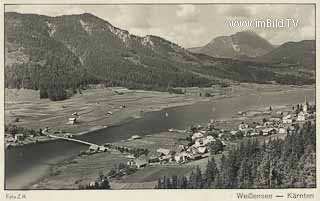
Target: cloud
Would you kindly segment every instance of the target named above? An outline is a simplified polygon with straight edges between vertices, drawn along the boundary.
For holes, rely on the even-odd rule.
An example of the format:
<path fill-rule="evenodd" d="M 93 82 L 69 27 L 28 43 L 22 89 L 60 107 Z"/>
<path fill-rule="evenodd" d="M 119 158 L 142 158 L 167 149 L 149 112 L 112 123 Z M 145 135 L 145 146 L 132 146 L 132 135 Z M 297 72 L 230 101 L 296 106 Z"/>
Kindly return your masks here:
<path fill-rule="evenodd" d="M 180 5 L 178 10 L 176 12 L 176 16 L 181 19 L 185 21 L 192 22 L 197 21 L 197 17 L 198 17 L 200 13 L 196 6 L 192 5 Z"/>
<path fill-rule="evenodd" d="M 76 14 L 80 14 L 85 13 L 85 10 L 75 5 L 49 5 L 51 6 L 43 5 L 12 5 L 8 6 L 9 5 L 5 6 L 5 11 L 17 12 L 22 13 L 26 13 L 43 15 L 54 16 L 65 15 Z"/>
<path fill-rule="evenodd" d="M 115 17 L 114 21 L 118 24 L 124 26 L 128 26 L 132 28 L 139 29 L 147 29 L 151 27 L 151 23 L 149 22 L 150 14 L 150 10 L 146 8 L 143 6 L 137 6 L 135 5 L 131 6 L 121 5 L 119 6 L 118 7 L 118 15 Z"/>
<path fill-rule="evenodd" d="M 221 11 L 223 15 L 233 17 L 247 17 L 245 18 L 252 16 L 252 14 L 250 8 L 246 5 L 235 5 L 237 6 L 231 5 L 227 5 L 229 6 L 225 6 L 225 8 L 222 8 Z"/>

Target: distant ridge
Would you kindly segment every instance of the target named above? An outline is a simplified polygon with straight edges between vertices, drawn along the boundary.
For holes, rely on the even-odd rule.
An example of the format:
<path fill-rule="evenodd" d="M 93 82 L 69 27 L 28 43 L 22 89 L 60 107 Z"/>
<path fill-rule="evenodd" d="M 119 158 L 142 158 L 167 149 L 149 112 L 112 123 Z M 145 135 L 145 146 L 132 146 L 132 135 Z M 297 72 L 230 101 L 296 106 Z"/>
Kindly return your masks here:
<path fill-rule="evenodd" d="M 269 52 L 274 48 L 268 41 L 261 37 L 253 31 L 245 31 L 241 32 L 238 32 L 232 35 L 228 36 L 223 36 L 217 37 L 212 40 L 206 45 L 202 47 L 192 48 L 188 49 L 193 52 L 206 54 L 210 56 L 216 57 L 229 58 L 233 58 L 241 56 L 254 57 L 260 56 L 265 54 Z"/>
<path fill-rule="evenodd" d="M 87 13 L 76 15 L 67 15 L 54 17 L 32 14 L 22 14 L 10 12 L 5 14 L 5 87 L 14 88 L 28 88 L 40 90 L 40 96 L 44 98 L 49 97 L 53 100 L 60 100 L 66 98 L 69 93 L 75 93 L 78 88 L 84 88 L 89 84 L 102 83 L 106 86 L 121 86 L 136 89 L 167 91 L 176 87 L 206 87 L 216 84 L 230 83 L 234 81 L 241 82 L 248 82 L 265 83 L 276 80 L 280 80 L 284 83 L 283 75 L 279 75 L 270 68 L 259 62 L 238 61 L 234 59 L 222 58 L 217 58 L 197 53 L 193 53 L 175 43 L 157 36 L 149 35 L 142 37 L 136 36 L 125 30 L 115 27 L 110 23 L 91 14 Z M 242 44 L 245 39 L 249 40 L 248 35 L 253 33 L 240 33 L 234 35 Z M 291 83 L 299 83 L 303 82 L 310 83 L 310 79 L 295 77 Z"/>

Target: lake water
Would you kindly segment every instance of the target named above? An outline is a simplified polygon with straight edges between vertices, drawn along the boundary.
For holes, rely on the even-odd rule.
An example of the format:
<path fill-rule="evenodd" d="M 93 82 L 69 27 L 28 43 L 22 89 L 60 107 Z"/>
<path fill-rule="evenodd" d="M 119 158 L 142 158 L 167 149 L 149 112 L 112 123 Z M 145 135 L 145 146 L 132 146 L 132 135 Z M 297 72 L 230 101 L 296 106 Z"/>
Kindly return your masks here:
<path fill-rule="evenodd" d="M 136 133 L 141 136 L 166 131 L 170 128 L 184 129 L 192 124 L 204 123 L 209 121 L 209 119 L 218 119 L 231 117 L 239 111 L 258 108 L 259 107 L 267 107 L 271 105 L 284 105 L 295 104 L 304 102 L 305 96 L 311 103 L 315 101 L 315 89 L 299 89 L 290 91 L 278 93 L 266 93 L 260 96 L 252 95 L 242 96 L 202 102 L 191 105 L 168 108 L 161 111 L 146 113 L 143 118 L 133 120 L 123 125 L 111 127 L 80 136 L 75 138 L 98 144 L 117 141 L 127 139 Z M 9 149 L 5 151 L 5 163 L 6 189 L 20 189 L 29 184 L 38 180 L 47 172 L 48 168 L 62 160 L 78 154 L 82 150 L 86 150 L 88 146 L 76 143 L 59 140 L 38 144 L 32 144 L 21 147 Z M 164 115 L 167 111 L 168 116 Z"/>

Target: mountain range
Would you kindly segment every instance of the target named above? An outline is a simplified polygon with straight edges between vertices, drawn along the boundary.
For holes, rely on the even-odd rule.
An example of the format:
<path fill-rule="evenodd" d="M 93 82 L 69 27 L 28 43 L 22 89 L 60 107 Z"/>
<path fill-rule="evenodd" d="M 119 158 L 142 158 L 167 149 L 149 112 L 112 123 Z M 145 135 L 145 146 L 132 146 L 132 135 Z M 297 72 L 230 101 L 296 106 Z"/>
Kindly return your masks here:
<path fill-rule="evenodd" d="M 135 36 L 125 30 L 115 27 L 110 23 L 91 14 L 69 15 L 54 17 L 32 14 L 22 14 L 8 11 L 5 15 L 5 87 L 16 88 L 25 88 L 40 89 L 40 96 L 44 98 L 48 97 L 53 100 L 64 99 L 69 88 L 74 93 L 77 88 L 92 84 L 103 83 L 107 86 L 122 86 L 133 88 L 164 91 L 175 87 L 210 86 L 214 84 L 223 84 L 235 81 L 266 83 L 270 81 L 288 82 L 295 84 L 312 83 L 314 80 L 307 77 L 295 76 L 288 79 L 286 74 L 276 72 L 268 63 L 269 58 L 259 60 L 238 60 L 226 58 L 217 58 L 200 53 L 194 53 L 176 44 L 158 36 L 148 35 L 144 37 Z M 254 47 L 260 53 L 258 54 L 249 48 L 239 51 L 258 56 L 267 51 L 276 51 L 268 42 L 261 40 L 260 44 L 264 48 Z M 242 33 L 237 34 L 238 44 L 245 47 L 245 42 L 250 43 L 250 37 L 244 37 Z M 251 44 L 246 47 L 254 46 Z"/>
<path fill-rule="evenodd" d="M 200 53 L 215 57 L 226 58 L 231 58 L 240 60 L 262 62 L 268 63 L 272 65 L 295 66 L 300 66 L 307 69 L 311 70 L 315 70 L 315 54 L 316 50 L 315 47 L 316 45 L 315 40 L 305 40 L 297 42 L 287 42 L 281 45 L 273 45 L 259 35 L 252 31 L 242 31 L 229 36 L 220 36 L 215 38 L 206 45 L 202 47 L 189 48 L 188 50 L 195 53 Z"/>

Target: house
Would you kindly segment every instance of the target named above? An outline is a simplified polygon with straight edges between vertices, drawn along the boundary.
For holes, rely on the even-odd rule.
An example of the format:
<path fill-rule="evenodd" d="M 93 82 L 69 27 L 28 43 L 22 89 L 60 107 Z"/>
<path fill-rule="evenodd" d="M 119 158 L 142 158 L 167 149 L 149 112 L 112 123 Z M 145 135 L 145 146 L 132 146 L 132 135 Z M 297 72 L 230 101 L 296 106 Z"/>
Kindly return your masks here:
<path fill-rule="evenodd" d="M 286 124 L 292 124 L 292 117 L 289 113 L 289 115 L 283 117 L 283 123 Z"/>
<path fill-rule="evenodd" d="M 195 139 L 202 138 L 204 135 L 202 133 L 198 132 L 196 134 L 195 132 L 191 138 L 192 138 L 192 141 L 197 140 Z"/>
<path fill-rule="evenodd" d="M 106 152 L 107 150 L 107 148 L 103 146 L 99 146 L 98 149 L 99 152 Z"/>
<path fill-rule="evenodd" d="M 147 166 L 148 162 L 145 158 L 142 158 L 140 157 L 133 160 L 134 161 L 134 165 L 139 169 Z"/>
<path fill-rule="evenodd" d="M 77 119 L 75 117 L 71 117 L 70 119 L 69 117 L 67 124 L 75 125 L 74 124 L 76 123 Z"/>
<path fill-rule="evenodd" d="M 74 136 L 72 134 L 68 133 L 63 136 L 66 138 L 72 138 Z"/>
<path fill-rule="evenodd" d="M 252 128 L 247 128 L 243 130 L 244 136 L 248 136 L 255 130 Z"/>
<path fill-rule="evenodd" d="M 174 158 L 177 163 L 183 163 L 187 161 L 189 157 L 189 156 L 186 152 L 182 152 L 177 154 L 176 154 Z"/>
<path fill-rule="evenodd" d="M 212 142 L 216 141 L 213 136 L 208 136 L 205 138 L 200 138 L 195 140 L 195 142 L 194 146 L 197 147 L 205 146 L 211 143 Z"/>
<path fill-rule="evenodd" d="M 14 137 L 15 140 L 20 141 L 24 140 L 25 137 L 24 134 L 16 134 Z"/>
<path fill-rule="evenodd" d="M 132 159 L 136 158 L 135 157 L 135 156 L 131 154 L 126 156 L 125 157 L 125 158 Z"/>
<path fill-rule="evenodd" d="M 128 165 L 132 167 L 134 166 L 138 168 L 139 169 L 147 166 L 148 164 L 148 159 L 145 157 L 140 157 L 138 158 L 131 159 L 127 162 L 127 166 Z"/>
<path fill-rule="evenodd" d="M 198 152 L 201 154 L 208 153 L 208 148 L 206 147 L 198 147 Z"/>
<path fill-rule="evenodd" d="M 276 133 L 276 129 L 274 128 L 266 128 L 262 130 L 264 136 L 274 134 Z"/>
<path fill-rule="evenodd" d="M 6 138 L 6 142 L 14 142 L 15 140 L 16 139 L 11 136 L 10 136 Z"/>
<path fill-rule="evenodd" d="M 293 120 L 292 122 L 292 119 L 283 119 L 283 123 L 286 124 L 292 124 Z"/>
<path fill-rule="evenodd" d="M 129 140 L 133 140 L 140 139 L 142 138 L 138 135 L 133 135 L 133 137 L 132 135 L 130 139 L 129 137 Z"/>
<path fill-rule="evenodd" d="M 160 153 L 150 153 L 152 154 L 148 154 L 149 159 L 148 162 L 149 163 L 156 163 L 160 162 L 160 158 L 159 160 L 160 156 Z"/>
<path fill-rule="evenodd" d="M 278 133 L 281 134 L 287 134 L 287 129 L 283 127 L 281 127 L 278 129 Z"/>
<path fill-rule="evenodd" d="M 277 115 L 281 115 L 282 116 L 284 114 L 283 111 L 277 111 L 276 113 Z"/>
<path fill-rule="evenodd" d="M 178 146 L 174 148 L 174 152 L 176 153 L 180 153 L 184 151 L 185 151 L 185 146 L 181 145 L 178 145 Z"/>
<path fill-rule="evenodd" d="M 173 159 L 172 155 L 173 157 L 174 152 L 168 149 L 162 148 L 157 149 L 156 151 L 159 155 L 159 159 L 161 163 L 164 162 L 169 162 Z"/>
<path fill-rule="evenodd" d="M 257 132 L 252 132 L 251 131 L 250 136 L 258 136 L 260 134 Z"/>
<path fill-rule="evenodd" d="M 267 127 L 273 125 L 273 122 L 271 121 L 267 121 L 263 123 L 265 124 L 262 126 Z"/>
<path fill-rule="evenodd" d="M 274 122 L 280 122 L 281 120 L 281 118 L 277 117 L 272 117 L 268 120 Z"/>
<path fill-rule="evenodd" d="M 308 115 L 308 114 L 302 111 L 299 113 L 298 114 L 297 121 L 305 121 L 307 119 Z"/>
<path fill-rule="evenodd" d="M 196 147 L 198 147 L 205 146 L 204 139 L 202 138 L 198 138 L 200 139 L 196 139 L 194 145 Z"/>
<path fill-rule="evenodd" d="M 99 146 L 93 145 L 92 144 L 89 148 L 89 151 L 94 151 L 95 152 L 99 151 Z"/>
<path fill-rule="evenodd" d="M 171 151 L 170 149 L 160 148 L 155 151 L 160 154 L 160 157 L 163 156 L 169 155 Z"/>
<path fill-rule="evenodd" d="M 202 158 L 201 154 L 197 153 L 198 154 L 190 154 L 189 157 L 191 160 L 197 160 Z"/>
<path fill-rule="evenodd" d="M 159 159 L 161 164 L 164 163 L 166 163 L 172 161 L 173 159 L 172 155 L 163 155 L 165 156 L 161 156 Z"/>
<path fill-rule="evenodd" d="M 198 154 L 199 152 L 200 151 L 196 148 L 198 147 L 192 146 L 187 149 L 187 153 L 194 154 Z"/>
<path fill-rule="evenodd" d="M 48 135 L 49 133 L 49 129 L 50 131 L 49 127 L 44 128 L 42 131 L 41 129 L 41 134 L 44 135 Z"/>
<path fill-rule="evenodd" d="M 248 125 L 243 123 L 243 121 L 240 125 L 239 123 L 238 130 L 243 131 L 247 128 L 248 128 Z"/>
<path fill-rule="evenodd" d="M 214 137 L 209 135 L 208 135 L 205 140 L 209 143 L 215 141 Z"/>
<path fill-rule="evenodd" d="M 232 135 L 236 135 L 238 131 L 233 130 L 229 133 Z"/>

